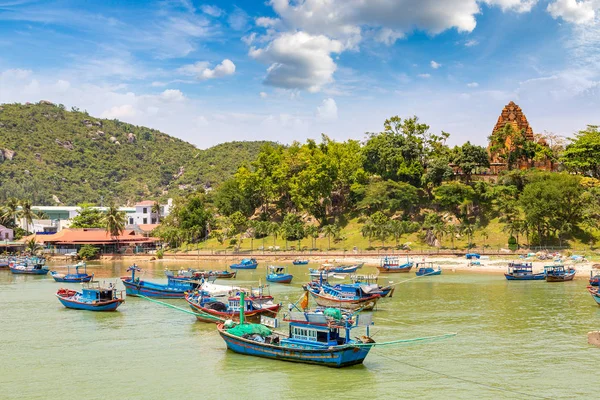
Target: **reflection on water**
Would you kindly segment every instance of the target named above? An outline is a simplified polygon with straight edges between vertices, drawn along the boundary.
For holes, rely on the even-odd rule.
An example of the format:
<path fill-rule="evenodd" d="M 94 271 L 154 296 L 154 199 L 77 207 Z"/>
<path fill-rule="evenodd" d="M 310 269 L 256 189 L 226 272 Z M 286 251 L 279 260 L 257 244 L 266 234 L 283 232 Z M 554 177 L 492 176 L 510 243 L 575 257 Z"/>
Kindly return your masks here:
<path fill-rule="evenodd" d="M 522 398 L 515 393 L 495 391 L 467 381 L 554 398 L 596 395 L 596 368 L 600 350 L 586 344 L 586 332 L 600 328 L 600 310 L 585 291 L 586 279 L 581 277 L 573 282 L 549 284 L 544 282 L 506 282 L 501 275 L 444 272 L 442 276 L 417 279 L 398 286 L 393 298 L 381 300 L 372 331 L 375 340 L 382 341 L 459 332 L 456 338 L 432 343 L 373 349 L 363 365 L 341 370 L 248 357 L 228 352 L 213 325 L 197 322 L 193 316 L 140 299 L 130 297 L 116 313 L 96 313 L 64 309 L 53 295 L 61 285 L 77 289 L 78 284 L 59 284 L 50 277 L 16 276 L 0 270 L 0 375 L 1 399 L 62 398 L 75 395 L 88 399 L 115 397 L 131 399 L 160 399 L 193 396 L 216 398 L 351 398 Z M 308 266 L 289 266 L 295 280 L 292 285 L 273 285 L 270 292 L 285 305 L 301 296 L 301 284 L 308 280 Z M 165 282 L 164 267 L 226 268 L 224 263 L 189 262 L 184 264 L 155 262 L 137 264 L 145 270 L 143 278 Z M 97 279 L 113 282 L 126 273 L 127 263 L 87 264 Z M 237 279 L 219 282 L 248 286 L 264 282 L 265 264 L 254 271 L 239 271 Z M 383 279 L 398 282 L 415 276 L 401 274 Z M 168 300 L 173 304 L 186 307 L 184 300 Z M 457 380 L 442 374 L 459 377 L 468 381 Z M 365 267 L 364 273 L 376 272 Z"/>

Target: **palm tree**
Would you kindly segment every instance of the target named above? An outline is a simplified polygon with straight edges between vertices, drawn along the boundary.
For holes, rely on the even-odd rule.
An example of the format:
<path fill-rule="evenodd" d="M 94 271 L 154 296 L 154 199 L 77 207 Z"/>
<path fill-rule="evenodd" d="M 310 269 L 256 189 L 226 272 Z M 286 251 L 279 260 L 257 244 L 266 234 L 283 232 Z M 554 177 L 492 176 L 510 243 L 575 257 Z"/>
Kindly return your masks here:
<path fill-rule="evenodd" d="M 446 234 L 450 237 L 452 249 L 454 249 L 454 242 L 456 235 L 458 232 L 457 226 L 453 224 L 450 224 L 446 226 Z"/>
<path fill-rule="evenodd" d="M 368 239 L 369 247 L 373 247 L 371 245 L 372 236 L 373 237 L 376 231 L 376 228 L 374 224 L 370 221 L 369 221 L 363 225 L 361 229 L 361 233 L 363 237 L 367 237 Z"/>
<path fill-rule="evenodd" d="M 161 209 L 160 205 L 158 202 L 154 202 L 154 203 L 151 208 L 151 212 L 152 214 L 156 214 L 157 219 L 156 222 L 159 223 L 160 223 L 160 219 Z"/>
<path fill-rule="evenodd" d="M 8 225 L 9 228 L 15 225 L 16 221 L 20 214 L 19 208 L 19 201 L 15 198 L 9 198 L 4 207 L 2 208 L 0 217 L 2 221 L 2 223 Z"/>
<path fill-rule="evenodd" d="M 23 200 L 20 202 L 21 208 L 21 210 L 19 214 L 19 217 L 23 219 L 26 224 L 26 229 L 29 233 L 29 226 L 33 224 L 33 219 L 36 218 L 36 214 L 32 209 L 32 203 L 30 200 L 26 199 L 27 200 Z"/>
<path fill-rule="evenodd" d="M 339 233 L 340 233 L 340 229 L 337 225 L 333 224 L 331 225 L 325 225 L 322 229 L 323 233 L 328 239 L 328 250 L 332 249 L 331 248 L 331 240 L 332 236 L 334 238 L 338 237 Z"/>
<path fill-rule="evenodd" d="M 445 225 L 442 223 L 438 223 L 432 226 L 432 232 L 435 238 L 438 242 L 439 243 L 438 248 L 439 249 L 442 245 L 442 241 L 443 237 L 446 232 Z"/>
<path fill-rule="evenodd" d="M 467 235 L 468 241 L 468 248 L 470 249 L 472 246 L 472 240 L 474 229 L 472 224 L 466 222 L 461 225 L 461 230 L 463 233 Z"/>
<path fill-rule="evenodd" d="M 319 234 L 319 229 L 317 226 L 311 225 L 306 227 L 306 232 L 307 236 L 311 237 L 311 246 L 313 249 L 316 248 L 316 239 L 318 238 Z"/>
<path fill-rule="evenodd" d="M 280 231 L 280 225 L 276 222 L 271 222 L 268 227 L 268 233 L 273 236 L 273 246 L 275 249 L 276 244 L 276 240 Z"/>
<path fill-rule="evenodd" d="M 483 241 L 483 249 L 485 249 L 486 245 L 486 241 L 489 237 L 489 232 L 488 234 L 487 230 L 483 229 L 480 233 L 480 235 Z"/>
<path fill-rule="evenodd" d="M 25 242 L 26 248 L 32 255 L 35 255 L 36 251 L 40 249 L 41 247 L 37 241 L 35 235 L 33 237 Z"/>
<path fill-rule="evenodd" d="M 102 221 L 105 227 L 106 232 L 112 237 L 110 238 L 116 238 L 117 244 L 117 252 L 118 250 L 118 238 L 123 232 L 125 228 L 126 220 L 125 212 L 119 210 L 117 206 L 111 205 L 104 216 Z"/>
<path fill-rule="evenodd" d="M 393 220 L 389 223 L 388 229 L 392 236 L 394 237 L 395 241 L 396 248 L 400 247 L 399 246 L 399 241 L 404 233 L 406 233 L 405 230 L 405 226 L 401 221 Z"/>

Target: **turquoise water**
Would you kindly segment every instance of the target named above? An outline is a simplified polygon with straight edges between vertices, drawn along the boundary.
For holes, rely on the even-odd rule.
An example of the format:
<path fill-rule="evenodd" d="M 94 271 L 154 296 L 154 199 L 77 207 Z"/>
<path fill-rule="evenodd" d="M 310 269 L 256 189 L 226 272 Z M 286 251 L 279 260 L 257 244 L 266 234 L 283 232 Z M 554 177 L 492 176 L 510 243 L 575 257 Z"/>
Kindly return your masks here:
<path fill-rule="evenodd" d="M 166 399 L 187 397 L 228 399 L 283 398 L 462 398 L 499 399 L 528 398 L 527 394 L 551 398 L 577 398 L 597 395 L 597 373 L 600 349 L 587 345 L 586 332 L 600 329 L 600 309 L 585 290 L 586 276 L 567 283 L 525 282 L 507 282 L 501 275 L 445 271 L 442 276 L 420 278 L 398 285 L 393 298 L 382 300 L 374 316 L 375 325 L 371 332 L 376 342 L 458 332 L 458 336 L 443 341 L 373 349 L 363 365 L 340 370 L 243 356 L 227 351 L 214 325 L 197 322 L 193 316 L 131 296 L 115 313 L 97 313 L 64 309 L 53 295 L 60 286 L 78 288 L 78 284 L 58 284 L 50 277 L 18 276 L 0 270 L 0 399 L 61 399 L 75 397 L 86 399 Z M 273 285 L 270 292 L 285 305 L 302 295 L 301 284 L 308 279 L 308 266 L 290 266 L 295 277 L 293 285 Z M 113 281 L 125 273 L 126 263 L 89 264 L 97 278 Z M 264 279 L 265 267 L 262 263 L 257 271 L 240 271 L 237 279 L 224 281 L 246 286 Z M 148 263 L 139 265 L 146 270 L 144 278 L 164 282 L 162 263 Z M 411 274 L 388 275 L 383 281 L 399 281 L 415 277 Z M 185 263 L 186 267 L 209 267 L 208 263 Z M 168 300 L 185 308 L 185 300 Z M 490 387 L 517 391 L 523 394 L 496 390 Z M 376 272 L 365 267 L 363 273 Z M 226 266 L 211 264 L 213 268 Z"/>

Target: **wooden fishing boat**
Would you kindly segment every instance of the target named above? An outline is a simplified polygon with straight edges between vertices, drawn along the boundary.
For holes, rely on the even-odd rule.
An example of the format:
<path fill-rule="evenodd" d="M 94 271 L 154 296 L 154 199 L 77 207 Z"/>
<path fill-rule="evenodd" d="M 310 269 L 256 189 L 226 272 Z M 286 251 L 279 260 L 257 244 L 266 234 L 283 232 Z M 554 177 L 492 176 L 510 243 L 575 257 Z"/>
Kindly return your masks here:
<path fill-rule="evenodd" d="M 588 291 L 599 306 L 600 306 L 600 292 L 598 287 L 596 287 L 588 286 L 587 289 Z"/>
<path fill-rule="evenodd" d="M 533 273 L 533 268 L 532 263 L 522 262 L 524 263 L 518 263 L 512 262 L 508 264 L 507 274 L 506 272 L 504 275 L 507 280 L 544 280 L 546 277 L 544 272 L 540 273 Z"/>
<path fill-rule="evenodd" d="M 83 288 L 81 292 L 68 289 L 62 288 L 57 291 L 56 295 L 59 300 L 65 307 L 73 309 L 93 311 L 114 311 L 125 301 L 122 297 L 122 292 L 118 291 L 112 284 L 107 287 L 100 286 L 98 282 L 91 282 L 88 286 Z"/>
<path fill-rule="evenodd" d="M 192 269 L 182 270 L 173 270 L 165 269 L 165 276 L 181 280 L 185 280 L 206 279 L 210 278 L 221 279 L 226 279 L 235 278 L 237 271 L 215 270 L 196 270 Z"/>
<path fill-rule="evenodd" d="M 133 265 L 126 270 L 131 273 L 131 276 L 125 276 L 120 278 L 126 289 L 126 294 L 129 296 L 135 296 L 142 295 L 147 297 L 160 298 L 184 298 L 186 292 L 194 290 L 201 284 L 195 281 L 179 280 L 172 278 L 168 278 L 167 284 L 160 284 L 142 280 L 135 277 L 135 273 L 142 270 L 135 265 Z"/>
<path fill-rule="evenodd" d="M 409 273 L 413 266 L 413 262 L 409 261 L 407 257 L 406 263 L 402 263 L 398 257 L 387 256 L 380 259 L 380 265 L 376 267 L 380 272 L 385 273 Z"/>
<path fill-rule="evenodd" d="M 338 318 L 327 314 L 299 313 L 303 315 L 303 320 L 296 316 L 297 320 L 289 323 L 288 334 L 277 333 L 263 325 L 242 323 L 236 325 L 228 321 L 217 325 L 218 332 L 225 342 L 229 350 L 241 354 L 292 362 L 306 363 L 338 368 L 345 367 L 362 363 L 375 343 L 368 335 L 368 326 L 367 335 L 355 340 L 351 339 L 351 329 L 358 326 L 354 319 Z"/>
<path fill-rule="evenodd" d="M 428 276 L 441 275 L 442 271 L 440 267 L 439 266 L 435 269 L 432 262 L 417 262 L 415 268 L 417 269 L 416 274 L 416 276 Z"/>
<path fill-rule="evenodd" d="M 547 282 L 562 282 L 569 281 L 573 280 L 576 272 L 573 268 L 565 269 L 564 265 L 553 265 L 551 266 L 545 266 L 544 271 L 545 277 Z"/>
<path fill-rule="evenodd" d="M 303 286 L 304 290 L 308 292 L 319 306 L 324 307 L 342 308 L 348 310 L 372 310 L 382 296 L 378 293 L 367 293 L 364 287 L 357 285 L 337 285 L 333 286 L 323 282 L 311 282 Z"/>
<path fill-rule="evenodd" d="M 287 268 L 282 266 L 268 266 L 266 278 L 267 282 L 278 283 L 291 283 L 293 276 L 287 272 Z"/>
<path fill-rule="evenodd" d="M 395 290 L 395 286 L 391 285 L 383 286 L 378 283 L 378 275 L 352 275 L 350 278 L 353 283 L 365 286 L 373 286 L 377 288 L 377 292 L 382 298 L 387 297 L 392 297 Z"/>
<path fill-rule="evenodd" d="M 71 283 L 88 282 L 93 279 L 93 274 L 87 274 L 87 268 L 86 263 L 79 263 L 75 265 L 66 267 L 68 268 L 67 274 L 62 274 L 56 271 L 51 271 L 50 273 L 56 282 L 73 282 Z M 74 267 L 76 272 L 72 275 L 70 272 L 71 267 Z M 84 272 L 80 274 L 79 270 L 82 266 L 84 268 Z"/>
<path fill-rule="evenodd" d="M 242 259 L 239 263 L 230 265 L 230 269 L 256 269 L 258 265 L 258 263 L 255 258 L 250 258 L 248 259 Z"/>
<path fill-rule="evenodd" d="M 299 260 L 297 259 L 292 261 L 293 265 L 305 265 L 309 264 L 309 260 Z"/>
<path fill-rule="evenodd" d="M 594 275 L 593 271 L 590 271 L 590 277 L 589 282 L 590 286 L 600 286 L 600 274 L 598 274 L 598 273 Z"/>
<path fill-rule="evenodd" d="M 13 261 L 9 264 L 9 268 L 12 274 L 17 274 L 40 275 L 44 275 L 48 274 L 49 270 L 45 265 L 45 260 L 42 258 L 33 257 L 20 261 Z"/>
<path fill-rule="evenodd" d="M 246 297 L 245 293 L 243 292 L 236 296 L 229 297 L 227 303 L 219 301 L 217 299 L 207 296 L 205 292 L 199 291 L 197 292 L 189 293 L 184 297 L 192 309 L 198 313 L 196 316 L 199 321 L 206 322 L 214 322 L 219 319 L 224 320 L 232 320 L 239 321 L 241 312 L 242 313 L 245 320 L 259 321 L 261 315 L 276 315 L 282 305 L 276 304 L 271 301 L 265 302 L 264 299 L 257 299 L 253 297 Z M 243 312 L 241 310 L 240 304 L 244 303 Z"/>

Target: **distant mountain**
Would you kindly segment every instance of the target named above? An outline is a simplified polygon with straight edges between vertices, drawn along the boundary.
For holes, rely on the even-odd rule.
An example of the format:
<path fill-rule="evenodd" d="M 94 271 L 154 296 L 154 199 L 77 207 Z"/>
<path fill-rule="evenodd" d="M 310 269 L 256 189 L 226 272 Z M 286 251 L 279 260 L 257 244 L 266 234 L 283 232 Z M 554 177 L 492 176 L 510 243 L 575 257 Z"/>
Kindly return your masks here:
<path fill-rule="evenodd" d="M 205 150 L 200 150 L 191 144 L 153 129 L 129 124 L 116 120 L 98 119 L 78 110 L 68 111 L 61 106 L 44 101 L 36 104 L 0 104 L 0 204 L 9 197 L 28 198 L 38 205 L 55 205 L 59 203 L 73 205 L 81 202 L 106 203 L 114 200 L 121 204 L 133 203 L 141 199 L 155 199 L 171 196 L 203 186 L 208 187 L 217 185 L 232 175 L 240 165 L 254 160 L 261 147 L 268 142 L 261 141 L 224 143 Z"/>

